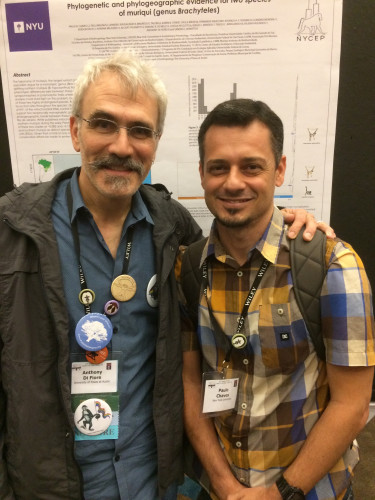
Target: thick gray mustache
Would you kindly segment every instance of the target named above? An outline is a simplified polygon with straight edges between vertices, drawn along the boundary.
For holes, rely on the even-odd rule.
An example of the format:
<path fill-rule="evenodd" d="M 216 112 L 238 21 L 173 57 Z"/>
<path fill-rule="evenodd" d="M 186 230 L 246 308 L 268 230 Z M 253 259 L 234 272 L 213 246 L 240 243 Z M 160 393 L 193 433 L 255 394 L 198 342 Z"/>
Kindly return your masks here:
<path fill-rule="evenodd" d="M 89 166 L 93 169 L 98 171 L 98 170 L 106 168 L 119 168 L 123 170 L 128 170 L 135 171 L 138 175 L 143 176 L 145 170 L 144 165 L 140 162 L 136 160 L 130 158 L 124 159 L 114 156 L 105 156 L 107 157 L 98 158 L 89 163 Z"/>

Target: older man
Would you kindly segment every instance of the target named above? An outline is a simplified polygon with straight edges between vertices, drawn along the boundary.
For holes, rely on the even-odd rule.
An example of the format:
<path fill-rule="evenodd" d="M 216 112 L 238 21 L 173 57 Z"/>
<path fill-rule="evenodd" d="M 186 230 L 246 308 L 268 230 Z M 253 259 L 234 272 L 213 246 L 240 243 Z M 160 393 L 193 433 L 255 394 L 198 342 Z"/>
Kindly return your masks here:
<path fill-rule="evenodd" d="M 173 270 L 176 252 L 180 243 L 188 244 L 201 237 L 200 229 L 185 209 L 173 200 L 166 190 L 141 185 L 152 165 L 163 129 L 167 100 L 165 88 L 151 66 L 129 52 L 123 52 L 109 59 L 90 61 L 76 83 L 70 127 L 74 148 L 81 153 L 82 168 L 60 174 L 51 182 L 39 185 L 24 185 L 1 200 L 0 256 L 1 412 L 0 498 L 5 499 L 134 499 L 175 498 L 175 488 L 167 488 L 181 478 L 182 386 L 178 311 Z"/>

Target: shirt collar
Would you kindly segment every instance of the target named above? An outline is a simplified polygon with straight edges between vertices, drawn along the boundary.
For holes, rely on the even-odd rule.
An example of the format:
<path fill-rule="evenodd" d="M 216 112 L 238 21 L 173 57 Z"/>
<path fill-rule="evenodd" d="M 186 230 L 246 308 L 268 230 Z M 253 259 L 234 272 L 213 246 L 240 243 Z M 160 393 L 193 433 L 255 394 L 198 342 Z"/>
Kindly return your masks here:
<path fill-rule="evenodd" d="M 127 224 L 133 224 L 139 221 L 144 220 L 153 225 L 154 223 L 152 218 L 138 190 L 133 196 L 132 201 L 132 206 L 127 218 Z M 78 212 L 82 209 L 88 211 L 83 199 L 81 193 L 78 182 L 78 169 L 76 169 L 73 174 L 70 181 L 73 205 L 72 203 L 72 211 L 71 224 L 76 217 Z"/>
<path fill-rule="evenodd" d="M 273 264 L 277 263 L 276 262 L 285 228 L 282 213 L 275 207 L 270 221 L 265 231 L 256 244 L 255 247 L 249 250 L 249 255 L 255 249 L 259 251 L 262 255 L 265 258 Z M 225 262 L 227 258 L 227 254 L 218 237 L 216 227 L 216 222 L 214 219 L 207 242 L 202 254 L 201 265 L 206 258 L 213 255 L 220 261 Z"/>
<path fill-rule="evenodd" d="M 77 215 L 78 210 L 84 208 L 86 209 L 78 184 L 78 175 L 79 169 L 76 169 L 73 174 L 70 181 L 70 186 L 72 197 L 72 202 L 71 223 L 73 222 Z M 69 189 L 69 184 L 66 188 Z"/>
<path fill-rule="evenodd" d="M 277 258 L 285 228 L 284 223 L 283 215 L 277 207 L 274 207 L 273 215 L 265 231 L 260 239 L 255 246 L 260 253 L 269 261 L 275 265 Z"/>

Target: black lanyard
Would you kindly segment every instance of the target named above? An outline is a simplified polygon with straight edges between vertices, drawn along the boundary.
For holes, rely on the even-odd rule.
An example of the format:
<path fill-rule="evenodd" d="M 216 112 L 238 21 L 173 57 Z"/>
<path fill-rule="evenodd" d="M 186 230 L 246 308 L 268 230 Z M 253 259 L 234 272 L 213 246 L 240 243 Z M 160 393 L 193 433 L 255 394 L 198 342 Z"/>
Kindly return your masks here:
<path fill-rule="evenodd" d="M 270 263 L 265 257 L 258 271 L 253 283 L 250 288 L 248 295 L 244 303 L 242 311 L 238 321 L 237 327 L 236 334 L 240 333 L 240 332 L 243 327 L 245 320 L 247 314 L 251 303 L 259 286 L 264 275 L 270 264 Z M 203 292 L 206 298 L 207 303 L 207 307 L 210 315 L 211 321 L 220 329 L 221 329 L 216 320 L 209 305 L 207 296 L 208 280 L 207 259 L 203 262 L 202 271 Z M 233 347 L 232 343 L 229 349 L 226 354 L 224 362 L 228 363 Z"/>
<path fill-rule="evenodd" d="M 81 291 L 82 291 L 88 288 L 86 280 L 80 260 L 80 246 L 79 235 L 77 225 L 77 218 L 76 216 L 71 224 L 71 228 L 74 245 L 78 261 L 78 266 L 80 283 Z M 127 236 L 128 240 L 126 246 L 123 263 L 122 274 L 127 274 L 129 265 L 133 241 L 134 225 L 128 227 Z M 71 185 L 69 182 L 66 192 L 69 216 L 70 222 L 72 219 L 73 201 L 71 189 Z M 84 306 L 85 314 L 91 313 L 91 305 L 87 303 Z"/>

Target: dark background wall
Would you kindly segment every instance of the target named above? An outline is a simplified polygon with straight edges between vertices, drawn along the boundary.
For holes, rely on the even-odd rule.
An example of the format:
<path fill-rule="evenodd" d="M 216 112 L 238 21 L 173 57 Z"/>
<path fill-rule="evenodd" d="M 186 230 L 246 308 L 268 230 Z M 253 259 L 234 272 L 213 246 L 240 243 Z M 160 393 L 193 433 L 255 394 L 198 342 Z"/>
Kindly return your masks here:
<path fill-rule="evenodd" d="M 5 118 L 4 102 L 3 97 L 2 81 L 0 76 L 0 145 L 0 196 L 11 189 L 13 184 L 13 179 L 12 174 L 8 140 L 8 136 Z"/>
<path fill-rule="evenodd" d="M 331 213 L 331 224 L 341 238 L 351 243 L 363 259 L 374 290 L 375 286 L 375 225 L 372 220 L 375 214 L 374 200 L 375 173 L 375 0 L 343 0 L 343 20 L 339 94 L 333 176 L 333 183 Z M 11 189 L 13 184 L 3 101 L 0 97 L 0 195 Z"/>
<path fill-rule="evenodd" d="M 362 258 L 374 292 L 375 293 L 375 226 L 373 217 L 375 216 L 374 196 L 375 180 L 375 56 L 375 0 L 344 0 L 339 93 L 335 147 L 330 223 L 341 238 L 351 243 Z M 371 399 L 375 402 L 375 377 Z"/>
<path fill-rule="evenodd" d="M 374 204 L 375 172 L 374 160 L 375 156 L 375 2 L 371 0 L 344 0 L 341 65 L 334 163 L 331 214 L 331 224 L 339 236 L 353 245 L 363 260 L 375 292 L 375 226 L 374 222 L 375 208 Z"/>

